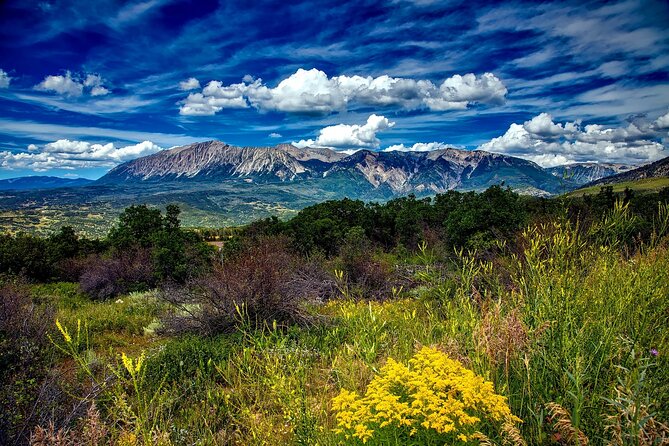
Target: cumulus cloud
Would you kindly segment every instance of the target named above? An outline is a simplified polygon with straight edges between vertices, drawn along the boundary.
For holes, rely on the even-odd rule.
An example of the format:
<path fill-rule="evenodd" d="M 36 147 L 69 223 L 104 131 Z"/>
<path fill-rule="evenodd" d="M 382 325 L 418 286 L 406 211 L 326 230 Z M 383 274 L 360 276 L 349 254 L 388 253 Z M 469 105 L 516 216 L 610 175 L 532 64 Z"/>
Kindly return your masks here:
<path fill-rule="evenodd" d="M 80 97 L 86 92 L 92 96 L 103 96 L 109 94 L 110 90 L 103 86 L 103 80 L 98 74 L 88 74 L 84 77 L 74 76 L 71 72 L 67 71 L 65 75 L 52 75 L 46 76 L 42 82 L 34 86 L 34 89 L 41 91 L 52 92 L 65 96 L 72 97 Z"/>
<path fill-rule="evenodd" d="M 669 129 L 669 112 L 667 112 L 667 113 L 659 117 L 654 123 L 655 127 L 659 130 L 665 129 Z"/>
<path fill-rule="evenodd" d="M 345 75 L 330 77 L 324 72 L 316 69 L 305 70 L 300 68 L 273 88 L 247 75 L 241 83 L 225 85 L 218 81 L 212 81 L 199 93 L 192 93 L 181 102 L 180 113 L 184 115 L 213 115 L 225 108 L 244 108 L 250 106 L 262 111 L 278 111 L 290 113 L 325 114 L 346 110 L 350 104 L 373 106 L 394 106 L 406 109 L 418 109 L 425 108 L 436 111 L 466 108 L 473 103 L 498 104 L 504 102 L 507 90 L 502 81 L 490 72 L 479 76 L 473 74 L 455 75 L 436 85 L 432 81 L 403 78 L 395 78 L 385 75 L 377 77 L 349 76 Z"/>
<path fill-rule="evenodd" d="M 0 69 L 0 88 L 8 88 L 11 81 L 11 78 L 4 70 Z"/>
<path fill-rule="evenodd" d="M 201 93 L 191 93 L 182 104 L 180 110 L 180 114 L 184 115 L 197 116 L 213 115 L 221 110 L 225 108 L 246 108 L 249 106 L 244 96 L 244 92 L 250 87 L 246 83 L 242 83 L 225 86 L 219 81 L 210 81 L 203 89 Z"/>
<path fill-rule="evenodd" d="M 529 159 L 545 167 L 549 167 L 574 162 L 598 161 L 628 163 L 632 164 L 657 160 L 667 155 L 666 148 L 657 140 L 667 135 L 662 130 L 667 114 L 650 123 L 639 119 L 630 123 L 625 127 L 606 127 L 595 123 L 583 127 L 579 121 L 560 123 L 554 122 L 550 114 L 542 113 L 522 124 L 512 123 L 506 133 L 479 146 L 481 150 L 503 153 Z"/>
<path fill-rule="evenodd" d="M 195 78 L 192 77 L 188 79 L 179 83 L 179 86 L 180 90 L 187 91 L 191 90 L 198 89 L 201 87 L 199 80 Z"/>
<path fill-rule="evenodd" d="M 379 148 L 380 141 L 375 134 L 393 127 L 396 123 L 389 121 L 386 117 L 373 114 L 368 117 L 367 122 L 363 125 L 352 125 L 340 124 L 326 127 L 320 130 L 317 140 L 310 139 L 292 143 L 297 147 L 326 147 L 336 149 L 367 148 L 374 149 Z"/>
<path fill-rule="evenodd" d="M 7 151 L 0 151 L 0 166 L 5 169 L 28 169 L 39 172 L 55 169 L 67 169 L 72 170 L 81 168 L 100 167 L 112 167 L 120 163 L 139 157 L 151 154 L 163 149 L 150 141 L 145 141 L 130 146 L 116 147 L 113 143 L 101 144 L 92 144 L 88 142 L 62 139 L 46 144 L 41 147 L 32 144 L 28 146 L 28 152 L 15 153 Z"/>
<path fill-rule="evenodd" d="M 90 88 L 90 92 L 91 96 L 102 96 L 106 95 L 110 93 L 110 91 L 102 85 L 103 81 L 99 75 L 89 74 L 85 78 L 83 85 Z"/>
<path fill-rule="evenodd" d="M 281 138 L 282 136 L 281 134 L 276 132 L 273 132 L 269 134 L 269 137 L 272 138 Z"/>
<path fill-rule="evenodd" d="M 405 146 L 404 144 L 394 145 L 388 147 L 383 151 L 411 151 L 422 152 L 447 149 L 452 147 L 453 149 L 453 145 L 449 145 L 441 142 L 432 142 L 428 143 L 416 143 L 410 146 Z"/>

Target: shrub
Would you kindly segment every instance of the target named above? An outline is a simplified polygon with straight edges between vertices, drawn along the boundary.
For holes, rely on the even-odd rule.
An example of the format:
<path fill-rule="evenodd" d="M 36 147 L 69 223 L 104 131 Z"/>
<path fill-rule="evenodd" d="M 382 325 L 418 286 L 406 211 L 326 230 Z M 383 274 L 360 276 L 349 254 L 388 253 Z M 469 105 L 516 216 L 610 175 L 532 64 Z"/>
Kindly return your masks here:
<path fill-rule="evenodd" d="M 516 438 L 521 441 L 514 424 L 522 421 L 511 413 L 506 398 L 495 393 L 492 384 L 434 348 L 424 347 L 409 361 L 409 368 L 390 358 L 370 384 L 363 397 L 344 389 L 333 401 L 339 430 L 346 438 L 357 442 L 379 444 L 462 444 L 482 434 L 478 430 L 481 426 L 492 423 L 497 424 L 501 431 L 506 431 L 508 439 Z"/>
<path fill-rule="evenodd" d="M 155 286 L 154 272 L 152 266 L 150 250 L 145 249 L 139 249 L 132 251 L 123 252 L 110 257 L 104 257 L 97 255 L 87 257 L 86 265 L 79 280 L 81 290 L 95 299 L 107 299 L 134 291 L 144 291 Z"/>
<path fill-rule="evenodd" d="M 210 274 L 190 280 L 186 287 L 180 289 L 168 288 L 162 294 L 165 299 L 179 306 L 188 316 L 173 318 L 168 324 L 172 330 L 181 331 L 195 330 L 207 333 L 217 333 L 233 331 L 239 323 L 250 323 L 254 328 L 275 323 L 280 325 L 307 324 L 312 320 L 303 307 L 304 300 L 316 300 L 322 295 L 321 282 L 305 279 L 304 274 L 313 275 L 313 265 L 305 267 L 298 257 L 289 252 L 285 238 L 263 238 L 240 254 L 215 267 Z"/>

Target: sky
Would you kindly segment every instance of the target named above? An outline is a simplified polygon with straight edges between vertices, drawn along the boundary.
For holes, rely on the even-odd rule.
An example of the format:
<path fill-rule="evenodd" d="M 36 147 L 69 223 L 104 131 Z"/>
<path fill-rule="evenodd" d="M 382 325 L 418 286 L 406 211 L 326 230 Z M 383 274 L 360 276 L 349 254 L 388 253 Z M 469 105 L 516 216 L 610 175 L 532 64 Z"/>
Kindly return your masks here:
<path fill-rule="evenodd" d="M 337 150 L 433 150 L 446 147 L 486 150 L 529 159 L 545 167 L 574 162 L 607 162 L 641 164 L 669 156 L 669 1 L 548 2 L 406 1 L 259 1 L 250 2 L 202 0 L 90 1 L 6 1 L 0 2 L 0 178 L 36 175 L 97 178 L 119 163 L 176 146 L 213 139 L 240 146 L 268 146 L 280 143 L 327 147 Z"/>

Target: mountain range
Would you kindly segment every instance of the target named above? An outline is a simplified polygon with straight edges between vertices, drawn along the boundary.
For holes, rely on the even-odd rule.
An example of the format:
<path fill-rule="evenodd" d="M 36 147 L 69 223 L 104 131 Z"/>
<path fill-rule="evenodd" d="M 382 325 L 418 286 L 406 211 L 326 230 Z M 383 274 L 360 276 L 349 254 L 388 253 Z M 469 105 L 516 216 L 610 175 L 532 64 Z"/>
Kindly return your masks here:
<path fill-rule="evenodd" d="M 78 178 L 73 179 L 48 176 L 28 176 L 24 177 L 20 177 L 0 180 L 0 191 L 9 190 L 25 190 L 48 189 L 74 187 L 87 185 L 93 183 L 93 180 Z"/>
<path fill-rule="evenodd" d="M 560 177 L 568 178 L 570 182 L 579 185 L 584 185 L 591 182 L 620 173 L 628 171 L 636 167 L 632 165 L 609 163 L 601 163 L 588 162 L 584 163 L 574 163 L 545 169 L 553 175 Z"/>
<path fill-rule="evenodd" d="M 361 150 L 350 154 L 323 148 L 299 148 L 285 143 L 271 147 L 236 147 L 217 141 L 209 141 L 166 150 L 120 164 L 95 182 L 65 188 L 30 190 L 26 187 L 4 188 L 0 197 L 0 229 L 46 231 L 63 221 L 76 225 L 81 231 L 97 235 L 104 234 L 120 211 L 133 204 L 143 203 L 160 207 L 176 202 L 183 210 L 182 219 L 185 225 L 216 227 L 242 224 L 271 215 L 289 217 L 304 207 L 322 201 L 346 197 L 371 201 L 381 201 L 412 193 L 418 196 L 427 196 L 451 190 L 483 190 L 492 185 L 505 184 L 520 193 L 545 196 L 577 189 L 583 184 L 610 174 L 626 171 L 630 166 L 614 164 L 583 163 L 545 169 L 528 160 L 484 151 L 470 151 L 451 148 L 424 152 Z M 6 186 L 38 182 L 37 176 L 29 180 L 5 180 Z M 45 179 L 43 185 L 58 184 L 51 179 Z"/>
<path fill-rule="evenodd" d="M 348 154 L 324 148 L 299 148 L 286 144 L 260 148 L 231 146 L 218 141 L 208 141 L 168 150 L 127 162 L 114 168 L 99 180 L 100 184 L 136 183 L 141 182 L 194 181 L 210 183 L 236 180 L 264 183 L 282 183 L 321 179 L 324 187 L 328 188 L 333 178 L 337 178 L 338 187 L 350 192 L 352 187 L 358 191 L 354 195 L 374 195 L 380 198 L 408 193 L 433 194 L 453 189 L 476 190 L 502 183 L 529 193 L 548 195 L 559 191 L 565 185 L 561 180 L 531 161 L 489 152 L 446 149 L 423 152 L 398 151 L 382 152 L 363 150 Z"/>
<path fill-rule="evenodd" d="M 634 181 L 651 178 L 669 177 L 669 157 L 667 157 L 657 161 L 638 167 L 634 169 L 622 172 L 615 175 L 603 177 L 595 180 L 589 183 L 588 186 L 594 186 Z"/>

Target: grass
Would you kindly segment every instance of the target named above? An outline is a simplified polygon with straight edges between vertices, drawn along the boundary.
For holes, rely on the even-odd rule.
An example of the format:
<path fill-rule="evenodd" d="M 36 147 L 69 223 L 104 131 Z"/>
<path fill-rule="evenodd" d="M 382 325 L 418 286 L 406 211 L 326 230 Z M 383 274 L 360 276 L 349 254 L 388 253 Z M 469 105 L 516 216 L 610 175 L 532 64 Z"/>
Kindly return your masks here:
<path fill-rule="evenodd" d="M 669 247 L 657 239 L 633 253 L 621 251 L 609 237 L 606 244 L 595 243 L 567 222 L 559 221 L 529 228 L 520 236 L 519 249 L 506 248 L 491 262 L 463 252 L 456 253 L 451 267 L 444 272 L 428 263 L 415 275 L 421 286 L 381 303 L 343 298 L 311 308 L 327 322 L 306 328 L 252 330 L 247 323 L 236 334 L 207 338 L 192 336 L 159 339 L 145 329 L 167 309 L 149 293 L 123 297 L 121 302 L 90 302 L 68 283 L 34 288 L 38 297 L 56 304 L 61 323 L 72 331 L 78 319 L 86 322 L 91 350 L 102 351 L 110 347 L 130 354 L 130 368 L 113 354 L 107 356 L 107 366 L 119 377 L 99 396 L 98 407 L 109 430 L 109 444 L 222 444 L 256 445 L 277 444 L 314 445 L 362 444 L 357 438 L 340 435 L 333 399 L 344 390 L 363 395 L 374 378 L 381 375 L 390 358 L 405 366 L 423 346 L 432 346 L 494 385 L 494 391 L 506 398 L 512 414 L 523 420 L 519 433 L 527 444 L 651 444 L 669 433 L 665 425 L 669 419 Z M 493 422 L 484 420 L 467 442 L 503 444 L 504 440 Z M 366 444 L 407 444 L 397 439 L 376 443 L 373 433 Z M 429 259 L 429 249 L 423 246 L 422 257 Z M 456 438 L 451 444 L 465 444 Z"/>
<path fill-rule="evenodd" d="M 622 193 L 627 188 L 640 193 L 645 193 L 656 192 L 661 189 L 669 186 L 669 178 L 663 177 L 658 178 L 649 178 L 633 181 L 624 182 L 607 185 L 598 185 L 579 189 L 567 194 L 567 197 L 581 197 L 585 195 L 591 195 L 599 193 L 602 187 L 607 186 L 613 186 L 613 193 Z"/>
<path fill-rule="evenodd" d="M 166 305 L 156 299 L 155 292 L 139 293 L 134 293 L 115 300 L 101 302 L 92 300 L 79 290 L 78 284 L 72 283 L 53 283 L 33 286 L 33 293 L 36 299 L 43 303 L 52 305 L 56 310 L 56 318 L 66 326 L 76 326 L 78 320 L 86 323 L 92 343 L 90 347 L 94 349 L 122 348 L 126 349 L 130 348 L 137 349 L 148 346 L 153 337 L 159 316 L 166 310 Z"/>

